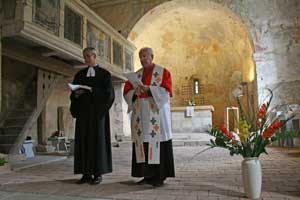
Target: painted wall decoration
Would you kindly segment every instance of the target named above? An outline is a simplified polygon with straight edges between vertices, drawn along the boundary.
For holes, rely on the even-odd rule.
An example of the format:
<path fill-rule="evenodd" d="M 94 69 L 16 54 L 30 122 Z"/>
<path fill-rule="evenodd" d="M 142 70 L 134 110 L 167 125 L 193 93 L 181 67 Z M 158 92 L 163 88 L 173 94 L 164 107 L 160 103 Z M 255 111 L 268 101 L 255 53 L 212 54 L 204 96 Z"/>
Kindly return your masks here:
<path fill-rule="evenodd" d="M 15 17 L 16 1 L 6 0 L 1 0 L 0 3 L 0 19 L 8 20 L 10 19 L 14 19 Z"/>
<path fill-rule="evenodd" d="M 98 46 L 99 54 L 100 58 L 110 63 L 111 63 L 111 41 L 110 36 L 102 31 L 100 31 L 99 34 L 99 41 Z"/>
<path fill-rule="evenodd" d="M 98 45 L 99 41 L 98 36 L 100 32 L 100 30 L 95 26 L 89 22 L 87 24 L 87 31 L 86 35 L 87 33 L 86 39 L 87 37 L 87 47 L 93 47 L 97 49 L 98 47 Z"/>
<path fill-rule="evenodd" d="M 82 40 L 83 30 L 82 26 L 83 22 L 83 18 L 82 16 L 78 14 L 67 6 L 65 6 L 65 10 L 64 15 L 65 13 L 64 24 L 64 37 L 73 42 L 81 46 L 82 46 Z"/>
<path fill-rule="evenodd" d="M 59 17 L 60 1 L 58 0 L 33 0 L 33 22 L 34 22 L 40 25 L 49 31 L 55 34 L 56 35 L 58 35 L 59 25 Z"/>
<path fill-rule="evenodd" d="M 114 40 L 113 43 L 113 64 L 114 64 L 121 68 L 122 70 L 123 68 L 123 52 L 122 47 L 118 42 Z"/>
<path fill-rule="evenodd" d="M 133 52 L 131 52 L 127 49 L 125 49 L 125 69 L 126 71 L 130 71 L 134 70 L 133 63 Z"/>
<path fill-rule="evenodd" d="M 87 24 L 87 46 L 96 48 L 98 54 L 101 60 L 102 60 L 106 61 L 110 63 L 111 61 L 111 40 L 108 34 L 105 33 L 99 29 L 94 25 L 89 22 Z"/>

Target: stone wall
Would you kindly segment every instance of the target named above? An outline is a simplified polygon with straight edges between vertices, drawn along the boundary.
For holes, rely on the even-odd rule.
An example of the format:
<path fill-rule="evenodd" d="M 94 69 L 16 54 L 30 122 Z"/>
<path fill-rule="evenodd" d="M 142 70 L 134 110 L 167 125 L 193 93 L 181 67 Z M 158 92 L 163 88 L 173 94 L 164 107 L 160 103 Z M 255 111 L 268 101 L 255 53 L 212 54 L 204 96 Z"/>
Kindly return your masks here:
<path fill-rule="evenodd" d="M 75 130 L 75 119 L 73 119 L 69 111 L 70 101 L 69 97 L 70 95 L 70 91 L 68 87 L 67 88 L 67 83 L 71 82 L 73 80 L 69 79 L 66 78 L 59 81 L 52 92 L 47 102 L 45 109 L 46 116 L 45 117 L 46 125 L 46 129 L 45 138 L 47 138 L 51 136 L 55 131 L 58 131 L 58 109 L 61 108 L 63 109 L 64 127 L 65 130 L 63 134 L 67 137 L 70 138 L 74 138 Z"/>
<path fill-rule="evenodd" d="M 23 63 L 5 56 L 2 56 L 2 72 L 1 76 L 2 94 L 2 106 L 0 116 L 0 120 L 3 116 L 5 118 L 7 113 L 14 109 L 17 104 L 23 102 L 23 109 L 30 108 L 37 103 L 32 101 L 29 106 L 21 97 L 24 93 L 25 88 L 32 87 L 36 87 L 36 79 L 37 73 L 36 68 L 32 65 L 25 63 Z M 32 137 L 32 139 L 37 140 L 37 128 L 36 130 L 37 123 L 34 123 L 32 127 L 28 130 L 27 135 Z M 33 93 L 32 95 L 36 95 L 36 88 L 29 88 Z"/>
<path fill-rule="evenodd" d="M 254 25 L 251 30 L 252 34 L 255 40 L 257 72 L 258 90 L 260 93 L 264 87 L 268 87 L 274 90 L 274 104 L 287 104 L 300 103 L 300 95 L 299 91 L 300 83 L 300 62 L 299 58 L 300 50 L 300 2 L 296 0 L 291 0 L 289 1 L 275 1 L 272 5 L 270 1 L 258 1 L 255 7 L 249 3 L 248 8 L 248 12 L 251 13 L 255 11 L 257 15 L 255 16 L 249 14 L 249 18 Z"/>
<path fill-rule="evenodd" d="M 246 101 L 255 106 L 257 101 L 261 103 L 264 95 L 263 88 L 268 87 L 274 90 L 275 97 L 273 102 L 277 104 L 290 104 L 294 103 L 299 104 L 300 100 L 299 86 L 300 82 L 300 78 L 299 74 L 300 68 L 299 52 L 300 24 L 300 2 L 297 0 L 290 0 L 286 1 L 280 0 L 246 0 L 242 1 L 238 0 L 212 0 L 209 2 L 213 2 L 223 7 L 229 9 L 239 18 L 246 28 L 246 32 L 250 32 L 250 44 L 252 41 L 254 55 L 245 54 L 249 56 L 244 65 L 253 65 L 247 61 L 254 57 L 254 61 L 255 71 L 253 72 L 254 82 L 247 86 L 248 96 Z M 159 7 L 169 3 L 167 0 L 159 1 L 130 1 L 98 8 L 95 11 L 110 24 L 122 33 L 125 37 L 129 36 L 134 38 L 134 34 L 130 36 L 131 31 L 134 29 L 139 20 L 143 20 L 144 16 L 154 14 Z M 220 93 L 215 97 L 220 98 L 220 102 L 214 105 L 216 111 L 224 109 L 224 105 L 219 103 L 226 101 L 226 96 L 221 93 L 227 90 L 226 94 L 229 94 L 227 85 L 217 85 L 217 88 Z M 183 3 L 197 5 L 209 1 L 197 0 L 189 0 L 183 1 L 179 0 L 175 0 L 170 3 Z M 160 38 L 170 42 L 164 44 L 170 44 L 171 40 L 177 39 L 176 35 L 172 35 L 172 31 Z M 156 35 L 161 30 L 158 28 L 151 30 L 148 36 Z M 214 121 L 222 121 L 223 115 L 220 113 L 214 116 Z M 210 29 L 214 26 L 206 27 L 210 34 L 214 30 L 218 33 L 221 29 Z M 236 55 L 243 52 L 233 52 L 232 59 Z M 225 22 L 223 18 L 218 18 L 219 23 Z M 212 79 L 213 82 L 221 77 L 216 75 L 216 79 Z M 143 45 L 152 45 L 152 43 L 143 43 Z M 169 46 L 169 48 L 176 49 L 176 46 Z M 198 10 L 199 15 L 205 11 Z M 166 66 L 173 66 L 166 62 Z M 173 17 L 174 21 L 179 20 Z M 178 55 L 174 60 L 178 60 Z M 153 21 L 147 21 L 151 24 Z M 192 7 L 189 11 L 193 11 Z M 168 9 L 166 6 L 166 13 Z M 209 69 L 203 70 L 208 71 Z"/>
<path fill-rule="evenodd" d="M 73 119 L 69 111 L 70 101 L 69 97 L 70 93 L 68 86 L 67 88 L 67 83 L 72 81 L 72 79 L 64 79 L 59 82 L 54 90 L 51 95 L 47 103 L 46 110 L 46 137 L 48 138 L 53 133 L 58 130 L 58 126 L 57 122 L 58 118 L 58 108 L 64 109 L 64 117 L 63 117 L 65 132 L 63 134 L 69 138 L 74 138 L 75 130 L 75 119 Z M 119 138 L 120 138 L 124 135 L 130 135 L 130 129 L 128 128 L 128 117 L 126 113 L 127 108 L 123 99 L 122 92 L 123 88 L 122 83 L 115 82 L 114 84 L 115 96 L 115 100 L 110 110 L 111 135 L 112 142 Z M 124 120 L 127 121 L 127 123 L 124 123 Z"/>
<path fill-rule="evenodd" d="M 191 116 L 186 114 L 186 107 L 174 107 L 171 109 L 172 115 L 171 113 L 172 123 L 172 131 L 175 133 L 202 133 L 207 132 L 211 129 L 212 125 L 212 114 L 213 110 L 214 110 L 212 106 L 196 106 L 192 108 L 194 109 L 194 111 Z"/>
<path fill-rule="evenodd" d="M 15 104 L 22 99 L 17 98 L 19 97 L 19 96 L 22 92 L 28 85 L 31 80 L 34 76 L 35 75 L 32 75 L 36 70 L 34 66 L 11 59 L 3 55 L 2 60 L 2 108 L 1 113 L 4 113 L 8 111 L 12 108 L 14 104 Z"/>
<path fill-rule="evenodd" d="M 58 131 L 58 112 L 59 108 L 62 112 L 62 125 L 64 129 L 63 135 L 70 139 L 74 138 L 75 134 L 75 119 L 73 119 L 69 111 L 70 101 L 69 97 L 70 93 L 67 83 L 71 82 L 73 78 L 63 78 L 58 81 L 47 102 L 45 108 L 45 133 L 43 133 L 43 137 L 47 140 L 54 132 Z M 37 68 L 31 65 L 14 60 L 4 56 L 2 59 L 3 60 L 2 67 L 2 109 L 1 114 L 3 114 L 11 109 L 18 102 L 23 100 L 19 96 L 26 86 L 26 83 L 31 82 L 31 80 L 33 72 L 36 80 L 36 74 Z M 126 104 L 123 99 L 122 94 L 123 87 L 122 83 L 114 83 L 116 96 L 115 101 L 110 111 L 112 141 L 114 141 L 117 136 L 130 135 L 129 120 L 127 113 L 126 114 L 127 109 Z M 36 142 L 38 141 L 37 136 L 37 121 L 28 131 L 27 135 L 31 136 Z"/>
<path fill-rule="evenodd" d="M 232 106 L 231 92 L 242 82 L 247 82 L 250 86 L 255 84 L 255 68 L 252 56 L 253 52 L 252 42 L 247 30 L 238 17 L 237 17 L 229 10 L 217 4 L 208 2 L 204 3 L 188 1 L 181 1 L 179 2 L 169 2 L 157 7 L 143 17 L 135 26 L 129 34 L 129 38 L 136 46 L 139 49 L 145 46 L 151 46 L 154 51 L 154 62 L 169 69 L 172 75 L 173 87 L 173 97 L 171 101 L 172 106 L 187 106 L 189 99 L 195 98 L 196 105 L 213 105 L 216 109 L 214 116 L 214 120 L 215 124 L 223 123 L 224 109 L 227 106 Z M 199 94 L 192 93 L 194 88 L 193 84 L 196 79 L 199 81 Z M 135 69 L 139 68 L 138 50 L 135 53 Z"/>

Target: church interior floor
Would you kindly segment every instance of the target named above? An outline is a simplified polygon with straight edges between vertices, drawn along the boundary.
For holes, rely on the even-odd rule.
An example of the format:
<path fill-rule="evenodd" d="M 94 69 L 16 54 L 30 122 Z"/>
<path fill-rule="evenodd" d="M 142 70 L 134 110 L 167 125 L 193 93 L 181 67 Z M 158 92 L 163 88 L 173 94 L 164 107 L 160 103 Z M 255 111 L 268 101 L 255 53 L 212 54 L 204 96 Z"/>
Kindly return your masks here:
<path fill-rule="evenodd" d="M 69 157 L 53 162 L 47 162 L 41 165 L 34 165 L 14 171 L 5 173 L 0 173 L 0 200 L 12 200 L 16 199 L 29 200 L 36 200 L 40 199 L 51 200 L 79 200 L 83 199 L 96 200 L 110 199 L 127 200 L 139 199 L 142 200 L 179 200 L 183 199 L 190 200 L 216 200 L 231 199 L 236 200 L 247 199 L 244 195 L 241 173 L 241 167 L 242 157 L 238 156 L 230 156 L 228 152 L 223 149 L 209 149 L 207 145 L 193 146 L 174 146 L 174 151 L 176 171 L 176 177 L 167 179 L 164 187 L 155 187 L 144 185 L 137 185 L 134 183 L 140 180 L 130 176 L 131 162 L 131 145 L 121 145 L 118 147 L 113 147 L 113 173 L 109 174 L 103 176 L 103 182 L 98 185 L 91 185 L 87 184 L 79 185 L 75 183 L 80 177 L 79 175 L 73 175 L 73 157 Z M 300 199 L 300 148 L 279 148 L 271 147 L 267 149 L 270 155 L 263 155 L 260 159 L 262 164 L 263 176 L 262 199 L 267 200 L 289 200 Z"/>

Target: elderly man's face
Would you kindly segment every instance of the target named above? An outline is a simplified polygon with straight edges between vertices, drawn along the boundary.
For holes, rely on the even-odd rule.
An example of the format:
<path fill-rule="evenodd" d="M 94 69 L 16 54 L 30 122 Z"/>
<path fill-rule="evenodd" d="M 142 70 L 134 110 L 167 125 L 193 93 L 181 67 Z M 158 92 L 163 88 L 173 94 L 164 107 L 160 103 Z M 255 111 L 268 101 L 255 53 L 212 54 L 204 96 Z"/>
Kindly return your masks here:
<path fill-rule="evenodd" d="M 92 54 L 94 53 L 89 52 L 84 55 L 85 64 L 89 65 L 90 66 L 94 66 L 96 63 L 96 55 Z"/>
<path fill-rule="evenodd" d="M 151 64 L 152 64 L 153 56 L 146 50 L 142 51 L 139 53 L 139 55 L 140 61 L 142 66 L 145 67 L 146 67 Z"/>

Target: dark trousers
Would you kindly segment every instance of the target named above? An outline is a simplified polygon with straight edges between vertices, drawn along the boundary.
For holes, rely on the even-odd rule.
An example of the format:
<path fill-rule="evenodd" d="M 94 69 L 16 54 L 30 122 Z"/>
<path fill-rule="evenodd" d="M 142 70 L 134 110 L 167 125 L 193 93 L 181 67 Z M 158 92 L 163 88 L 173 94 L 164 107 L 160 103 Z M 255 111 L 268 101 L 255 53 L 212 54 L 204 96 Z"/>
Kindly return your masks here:
<path fill-rule="evenodd" d="M 132 155 L 132 176 L 135 177 L 144 177 L 150 179 L 160 180 L 164 181 L 167 177 L 175 177 L 175 173 L 174 162 L 173 153 L 172 140 L 168 140 L 170 141 L 161 142 L 160 145 L 160 164 L 148 164 L 148 143 L 144 143 L 145 159 L 146 157 L 145 163 L 136 163 L 135 147 L 133 143 L 132 147 L 133 148 Z"/>

